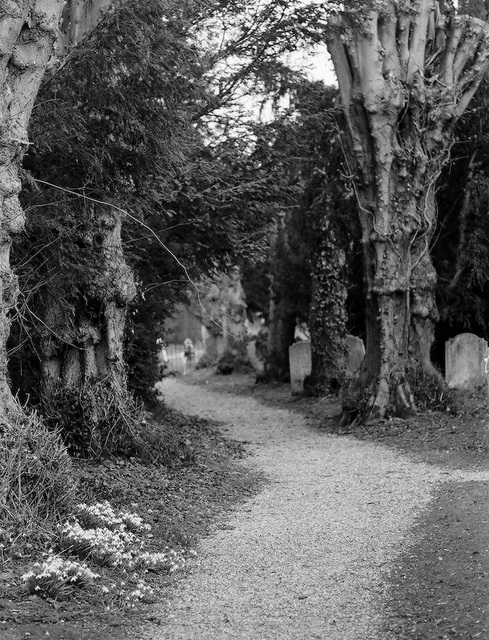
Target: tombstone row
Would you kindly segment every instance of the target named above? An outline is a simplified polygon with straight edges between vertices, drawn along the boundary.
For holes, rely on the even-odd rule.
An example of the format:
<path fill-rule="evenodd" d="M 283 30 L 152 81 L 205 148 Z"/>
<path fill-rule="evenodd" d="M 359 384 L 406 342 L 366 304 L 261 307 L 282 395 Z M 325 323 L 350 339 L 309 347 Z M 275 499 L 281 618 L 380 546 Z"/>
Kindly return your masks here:
<path fill-rule="evenodd" d="M 447 341 L 445 348 L 445 378 L 449 388 L 458 389 L 473 389 L 480 388 L 488 384 L 489 378 L 489 350 L 487 341 L 471 333 L 463 333 Z M 290 375 L 292 393 L 302 393 L 305 378 L 311 374 L 311 341 L 304 341 L 293 344 L 289 349 Z M 352 375 L 358 371 L 362 363 L 365 353 L 363 341 L 358 337 L 347 335 L 347 355 L 346 368 Z"/>

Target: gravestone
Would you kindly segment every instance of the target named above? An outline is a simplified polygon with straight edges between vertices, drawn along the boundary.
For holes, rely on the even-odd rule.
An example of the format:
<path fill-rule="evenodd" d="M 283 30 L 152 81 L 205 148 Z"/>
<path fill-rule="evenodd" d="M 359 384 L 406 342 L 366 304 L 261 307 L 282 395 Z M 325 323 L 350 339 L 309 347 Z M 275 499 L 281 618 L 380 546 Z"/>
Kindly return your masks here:
<path fill-rule="evenodd" d="M 363 341 L 361 338 L 351 335 L 346 335 L 346 368 L 349 373 L 355 374 L 359 371 L 365 356 L 365 349 Z"/>
<path fill-rule="evenodd" d="M 456 389 L 463 389 L 478 388 L 484 386 L 486 382 L 489 359 L 488 354 L 489 352 L 487 342 L 483 339 L 471 333 L 463 333 L 447 341 L 445 348 L 445 376 L 448 387 Z"/>
<path fill-rule="evenodd" d="M 289 352 L 290 380 L 292 393 L 301 393 L 303 390 L 304 379 L 311 374 L 311 345 L 310 341 L 303 341 L 290 345 Z"/>
<path fill-rule="evenodd" d="M 289 356 L 291 389 L 292 393 L 302 393 L 305 378 L 311 374 L 312 363 L 311 362 L 311 341 L 302 341 L 294 344 L 289 347 Z M 345 363 L 347 371 L 351 374 L 356 374 L 359 370 L 365 355 L 365 347 L 362 339 L 351 335 L 346 335 L 346 359 Z"/>

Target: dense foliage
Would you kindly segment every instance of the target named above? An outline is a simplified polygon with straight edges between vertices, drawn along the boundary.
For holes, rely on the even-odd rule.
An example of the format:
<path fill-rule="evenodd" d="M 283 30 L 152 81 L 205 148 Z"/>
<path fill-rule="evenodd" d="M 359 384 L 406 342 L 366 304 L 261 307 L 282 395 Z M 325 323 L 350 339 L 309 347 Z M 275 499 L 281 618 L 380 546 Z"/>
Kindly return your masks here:
<path fill-rule="evenodd" d="M 334 107 L 335 88 L 326 88 L 322 83 L 297 77 L 289 79 L 288 92 L 291 107 L 278 113 L 273 121 L 265 127 L 272 142 L 268 146 L 268 153 L 273 155 L 275 164 L 282 167 L 283 188 L 288 187 L 290 195 L 277 222 L 276 238 L 272 240 L 271 253 L 258 272 L 262 274 L 261 281 L 256 275 L 256 268 L 246 273 L 244 282 L 249 303 L 271 321 L 269 330 L 273 331 L 273 319 L 267 317 L 271 295 L 273 313 L 281 315 L 278 325 L 288 333 L 278 344 L 276 358 L 279 363 L 274 372 L 274 362 L 270 363 L 270 375 L 280 377 L 287 372 L 287 349 L 293 340 L 296 323 L 308 323 L 315 336 L 330 334 L 345 336 L 347 330 L 362 334 L 363 328 L 363 310 L 358 300 L 362 285 L 360 252 L 353 194 L 349 184 L 339 134 L 338 113 Z M 334 245 L 323 242 L 326 236 L 335 239 Z M 263 290 L 263 282 L 267 283 L 269 295 Z M 331 251 L 339 252 L 335 258 Z"/>
<path fill-rule="evenodd" d="M 443 348 L 446 340 L 462 332 L 469 331 L 487 339 L 489 338 L 489 267 L 486 248 L 489 241 L 489 221 L 487 215 L 489 200 L 488 182 L 489 176 L 489 148 L 487 112 L 487 104 L 489 97 L 489 86 L 485 82 L 481 87 L 470 108 L 458 126 L 456 141 L 452 149 L 450 164 L 442 176 L 438 198 L 439 210 L 438 230 L 434 245 L 434 257 L 438 275 L 438 303 L 440 310 L 440 321 L 437 327 L 437 359 L 443 365 Z"/>
<path fill-rule="evenodd" d="M 216 120 L 202 122 L 202 117 L 231 98 L 229 87 L 216 96 L 209 69 L 231 51 L 210 58 L 196 44 L 195 31 L 200 17 L 196 3 L 162 5 L 156 1 L 145 3 L 127 2 L 110 12 L 100 25 L 70 56 L 42 88 L 31 125 L 31 135 L 35 142 L 26 161 L 29 188 L 23 193 L 28 217 L 27 233 L 16 246 L 15 257 L 22 287 L 22 304 L 12 339 L 14 360 L 11 367 L 17 387 L 22 379 L 31 391 L 33 381 L 25 379 L 22 363 L 31 357 L 36 372 L 36 345 L 47 330 L 63 340 L 65 322 L 70 322 L 91 303 L 94 318 L 101 310 L 88 291 L 103 267 L 103 241 L 98 229 L 104 208 L 114 206 L 124 213 L 125 252 L 136 272 L 139 295 L 130 315 L 127 352 L 132 384 L 140 393 L 149 387 L 155 375 L 155 343 L 160 325 L 190 283 L 211 270 L 251 258 L 264 246 L 267 222 L 287 194 L 275 168 L 264 160 L 262 149 L 253 148 L 253 125 L 247 127 L 245 137 L 215 136 Z M 53 297 L 62 308 L 58 324 L 46 327 L 47 309 Z M 264 75 L 264 55 L 255 66 Z"/>
<path fill-rule="evenodd" d="M 343 321 L 350 332 L 363 336 L 362 276 L 355 208 L 333 108 L 334 91 L 307 81 L 283 64 L 282 53 L 295 50 L 299 41 L 320 41 L 320 7 L 297 7 L 274 1 L 255 13 L 251 24 L 242 21 L 252 5 L 211 2 L 203 13 L 201 2 L 149 1 L 142 6 L 133 0 L 115 5 L 91 35 L 76 47 L 42 86 L 31 125 L 32 146 L 26 161 L 26 185 L 23 196 L 27 212 L 27 232 L 15 246 L 14 256 L 21 283 L 21 297 L 11 342 L 11 371 L 15 388 L 23 388 L 36 400 L 36 377 L 42 365 L 41 342 L 50 334 L 68 342 L 65 324 L 73 323 L 80 311 L 88 309 L 95 319 L 101 312 L 100 303 L 89 294 L 104 265 L 99 232 L 102 214 L 113 206 L 123 213 L 124 253 L 136 275 L 137 297 L 129 311 L 125 350 L 131 387 L 144 396 L 157 374 L 155 343 L 173 306 L 201 276 L 241 263 L 250 308 L 268 315 L 270 284 L 286 305 L 290 325 L 309 320 L 313 282 L 317 288 L 320 259 L 324 262 L 323 281 L 347 287 L 347 315 L 343 317 L 344 293 L 338 290 L 336 308 L 326 301 L 320 327 L 330 332 Z M 440 194 L 440 223 L 436 246 L 451 248 L 439 254 L 439 305 L 442 313 L 441 336 L 467 327 L 485 335 L 486 300 L 484 255 L 480 248 L 485 239 L 483 153 L 484 139 L 471 114 L 462 122 L 446 190 Z M 471 200 L 470 215 L 460 222 L 464 204 L 453 190 L 468 174 L 465 145 L 472 145 L 476 136 L 478 141 L 468 196 Z M 248 114 L 250 103 L 242 95 L 254 92 L 254 105 L 273 104 L 273 120 L 259 123 Z M 333 244 L 321 245 L 327 227 L 348 267 L 329 277 Z M 287 229 L 273 257 L 268 246 L 272 226 L 279 217 Z M 47 309 L 54 298 L 62 310 L 54 323 L 47 321 Z M 291 108 L 279 108 L 286 95 Z M 480 206 L 478 215 L 472 199 L 477 195 Z M 456 202 L 450 211 L 445 202 Z M 457 264 L 457 275 L 449 271 Z"/>

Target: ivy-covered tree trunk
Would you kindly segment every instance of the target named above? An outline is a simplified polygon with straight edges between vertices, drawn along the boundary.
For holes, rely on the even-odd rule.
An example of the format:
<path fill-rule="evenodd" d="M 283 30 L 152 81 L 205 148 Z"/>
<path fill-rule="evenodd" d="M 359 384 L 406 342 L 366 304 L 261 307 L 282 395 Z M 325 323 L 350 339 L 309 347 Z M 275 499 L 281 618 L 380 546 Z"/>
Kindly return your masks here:
<path fill-rule="evenodd" d="M 126 370 L 124 359 L 124 340 L 125 324 L 128 305 L 137 294 L 133 275 L 124 258 L 121 240 L 121 215 L 115 210 L 102 211 L 97 207 L 93 213 L 93 227 L 87 241 L 92 252 L 96 274 L 78 293 L 72 306 L 71 317 L 67 317 L 65 306 L 61 306 L 55 297 L 50 296 L 46 306 L 44 322 L 45 330 L 41 345 L 42 402 L 47 414 L 55 414 L 70 397 L 73 405 L 79 403 L 80 409 L 89 424 L 89 442 L 77 444 L 81 448 L 84 443 L 90 451 L 96 451 L 108 446 L 107 434 L 100 431 L 113 428 L 112 436 L 115 442 L 120 435 L 114 425 L 107 425 L 111 420 L 117 422 L 120 414 L 130 403 L 128 396 Z"/>
<path fill-rule="evenodd" d="M 34 102 L 47 64 L 53 52 L 53 46 L 57 33 L 62 3 L 58 0 L 20 1 L 0 2 L 1 17 L 0 42 L 1 59 L 0 74 L 0 277 L 0 419 L 4 419 L 7 412 L 15 410 L 15 404 L 8 384 L 6 344 L 10 329 L 9 313 L 16 303 L 18 292 L 17 279 L 10 268 L 10 252 L 12 237 L 24 228 L 24 216 L 18 197 L 20 190 L 19 168 L 25 151 L 28 147 L 27 127 Z"/>
<path fill-rule="evenodd" d="M 341 104 L 346 119 L 345 138 L 354 179 L 362 231 L 367 302 L 367 350 L 360 381 L 362 392 L 368 389 L 368 411 L 376 417 L 389 413 L 406 414 L 416 409 L 416 400 L 409 384 L 410 370 L 420 370 L 429 377 L 437 375 L 431 364 L 430 353 L 437 313 L 434 295 L 437 277 L 430 258 L 430 244 L 436 224 L 435 189 L 437 179 L 453 142 L 453 129 L 475 92 L 489 63 L 489 29 L 481 20 L 455 14 L 455 9 L 435 0 L 389 1 L 385 2 L 344 2 L 344 11 L 331 21 L 327 44 L 338 76 Z"/>
<path fill-rule="evenodd" d="M 64 308 L 60 307 L 57 300 L 51 296 L 46 307 L 45 323 L 47 328 L 42 341 L 43 360 L 42 364 L 43 390 L 48 395 L 59 385 L 67 389 L 76 389 L 91 382 L 104 379 L 115 390 L 120 393 L 126 392 L 126 379 L 123 352 L 125 321 L 128 305 L 135 296 L 135 285 L 133 275 L 123 256 L 121 240 L 121 215 L 117 212 L 98 214 L 97 232 L 92 234 L 92 241 L 95 246 L 94 259 L 97 263 L 98 276 L 93 279 L 81 293 L 78 305 L 74 305 L 71 322 L 67 322 Z"/>
<path fill-rule="evenodd" d="M 345 365 L 345 344 L 347 316 L 346 307 L 347 292 L 345 266 L 345 252 L 341 247 L 330 216 L 326 213 L 321 216 L 317 226 L 316 247 L 311 260 L 312 272 L 312 295 L 309 326 L 311 336 L 312 364 L 311 375 L 307 381 L 307 387 L 314 392 L 337 390 L 343 381 Z"/>

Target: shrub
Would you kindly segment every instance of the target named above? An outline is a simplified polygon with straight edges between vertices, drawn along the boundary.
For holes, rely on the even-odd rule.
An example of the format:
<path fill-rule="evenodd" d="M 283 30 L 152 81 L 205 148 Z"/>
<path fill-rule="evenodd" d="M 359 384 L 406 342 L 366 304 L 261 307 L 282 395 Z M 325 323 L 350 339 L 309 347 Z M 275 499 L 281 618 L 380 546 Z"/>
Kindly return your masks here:
<path fill-rule="evenodd" d="M 18 414 L 11 418 L 11 422 L 0 425 L 0 467 L 1 471 L 0 490 L 0 529 L 4 527 L 12 531 L 34 532 L 39 525 L 47 520 L 59 521 L 60 517 L 68 513 L 74 502 L 77 487 L 71 461 L 66 449 L 57 433 L 49 430 L 35 413 L 26 415 L 19 409 Z"/>
<path fill-rule="evenodd" d="M 108 380 L 103 379 L 75 389 L 58 388 L 42 400 L 42 412 L 49 426 L 59 430 L 70 454 L 76 457 L 89 457 L 107 454 L 133 455 L 135 446 L 135 431 L 139 423 L 144 420 L 144 410 L 130 395 L 123 397 L 120 392 L 112 387 Z"/>
<path fill-rule="evenodd" d="M 195 463 L 195 451 L 179 429 L 181 424 L 184 428 L 185 420 L 169 409 L 162 402 L 153 412 L 153 420 L 142 419 L 134 428 L 134 445 L 133 454 L 146 463 L 161 465 L 172 467 L 180 465 L 190 465 Z"/>
<path fill-rule="evenodd" d="M 75 457 L 101 457 L 105 455 L 117 455 L 127 457 L 136 457 L 147 463 L 170 465 L 193 462 L 194 453 L 175 430 L 166 426 L 172 422 L 171 412 L 166 412 L 159 404 L 154 411 L 157 423 L 150 420 L 150 414 L 144 410 L 143 406 L 130 395 L 124 398 L 106 382 L 102 380 L 78 389 L 69 389 L 59 388 L 43 401 L 42 409 L 47 423 L 51 428 L 59 430 L 70 454 Z"/>
<path fill-rule="evenodd" d="M 212 367 L 215 363 L 215 358 L 206 353 L 204 353 L 199 359 L 196 364 L 196 370 L 198 370 Z"/>
<path fill-rule="evenodd" d="M 226 351 L 218 360 L 216 364 L 216 374 L 227 375 L 234 373 L 248 373 L 254 371 L 254 369 L 248 358 L 244 353 L 237 351 Z"/>
<path fill-rule="evenodd" d="M 407 380 L 416 400 L 417 408 L 422 411 L 430 410 L 443 411 L 452 406 L 452 400 L 451 395 L 441 373 L 436 370 L 432 372 L 428 372 L 421 367 L 411 367 L 407 373 Z"/>

